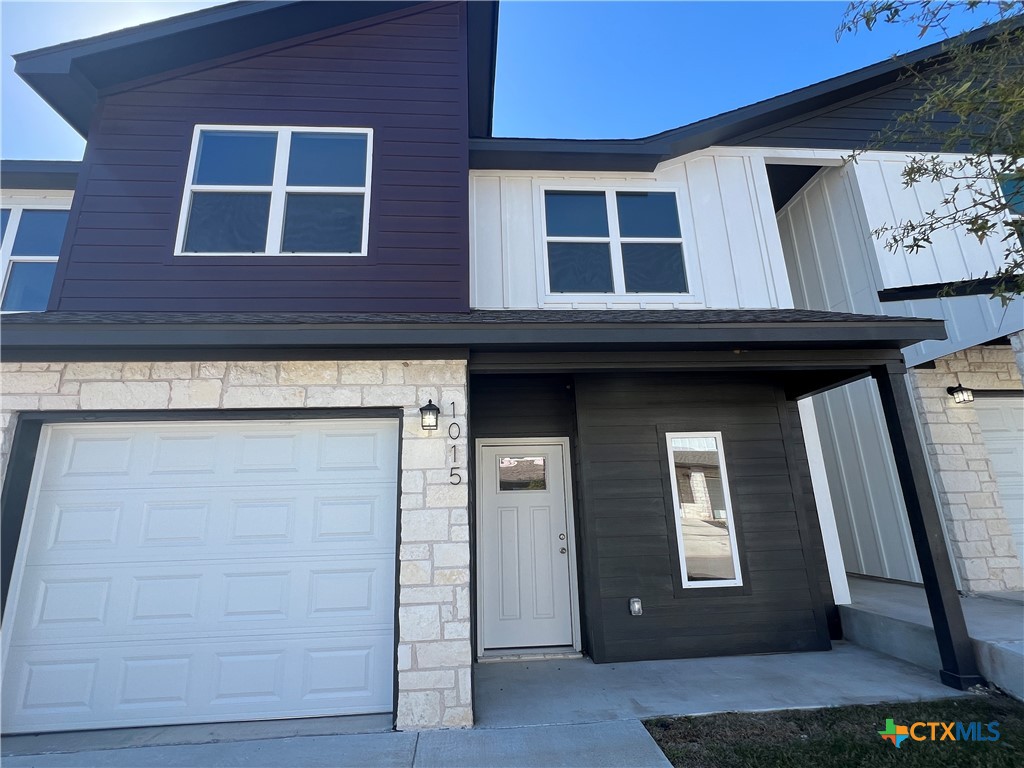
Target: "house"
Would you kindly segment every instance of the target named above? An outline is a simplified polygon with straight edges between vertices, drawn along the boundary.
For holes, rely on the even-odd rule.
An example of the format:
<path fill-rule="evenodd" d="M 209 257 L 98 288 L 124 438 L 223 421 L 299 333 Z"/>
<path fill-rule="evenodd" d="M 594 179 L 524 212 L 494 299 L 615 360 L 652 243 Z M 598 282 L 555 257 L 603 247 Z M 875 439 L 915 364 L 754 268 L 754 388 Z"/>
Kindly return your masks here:
<path fill-rule="evenodd" d="M 518 140 L 490 135 L 498 6 L 487 3 L 280 3 L 233 4 L 17 56 L 17 72 L 87 140 L 46 310 L 4 316 L 4 727 L 9 733 L 325 715 L 387 714 L 401 730 L 473 724 L 473 663 L 532 655 L 586 655 L 597 662 L 827 649 L 840 632 L 835 605 L 848 599 L 843 548 L 833 508 L 844 492 L 827 436 L 843 434 L 826 406 L 807 399 L 859 381 L 876 388 L 902 504 L 934 618 L 946 683 L 961 688 L 979 682 L 905 377 L 904 351 L 947 339 L 942 321 L 818 303 L 803 251 L 780 228 L 831 176 L 852 177 L 841 153 L 864 139 L 863 126 L 835 132 L 850 107 L 898 110 L 901 66 L 889 62 L 656 137 L 629 141 Z M 850 209 L 836 209 L 834 227 L 849 223 Z"/>

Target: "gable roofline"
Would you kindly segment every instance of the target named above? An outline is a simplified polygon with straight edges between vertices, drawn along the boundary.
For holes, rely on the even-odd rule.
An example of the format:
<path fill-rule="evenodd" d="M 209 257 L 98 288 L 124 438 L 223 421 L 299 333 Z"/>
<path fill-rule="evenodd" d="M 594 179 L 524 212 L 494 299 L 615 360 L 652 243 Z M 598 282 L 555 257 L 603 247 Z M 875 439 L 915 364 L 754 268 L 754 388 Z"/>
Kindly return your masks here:
<path fill-rule="evenodd" d="M 470 142 L 470 166 L 475 169 L 653 171 L 661 162 L 716 145 L 725 144 L 740 137 L 898 83 L 910 67 L 940 62 L 951 47 L 983 44 L 999 32 L 1024 28 L 1024 16 L 984 26 L 956 37 L 926 46 L 808 86 L 679 127 L 641 138 L 580 140 L 575 139 L 475 138 Z"/>
<path fill-rule="evenodd" d="M 81 135 L 86 136 L 100 94 L 125 84 L 329 29 L 441 3 L 437 2 L 383 0 L 316 2 L 308 0 L 245 0 L 15 55 L 15 72 Z M 491 0 L 466 3 L 469 32 L 469 104 L 471 136 L 490 136 L 492 123 L 498 8 L 497 2 Z"/>
<path fill-rule="evenodd" d="M 19 189 L 46 190 L 74 190 L 81 167 L 81 161 L 37 160 L 0 160 L 0 186 L 5 190 Z"/>

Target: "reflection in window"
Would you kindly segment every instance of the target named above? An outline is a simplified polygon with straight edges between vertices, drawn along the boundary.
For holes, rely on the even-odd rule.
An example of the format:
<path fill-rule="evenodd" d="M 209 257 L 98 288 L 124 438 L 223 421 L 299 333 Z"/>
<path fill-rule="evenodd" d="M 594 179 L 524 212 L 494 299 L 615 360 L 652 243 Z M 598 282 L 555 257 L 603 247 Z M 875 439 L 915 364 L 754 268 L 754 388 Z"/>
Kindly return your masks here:
<path fill-rule="evenodd" d="M 365 224 L 368 211 L 371 141 L 370 129 L 343 129 L 241 128 L 230 130 L 207 128 L 199 131 L 193 163 L 192 183 L 186 192 L 178 252 L 194 254 L 315 254 L 366 255 L 367 236 Z"/>
<path fill-rule="evenodd" d="M 542 491 L 547 489 L 546 474 L 546 457 L 500 456 L 498 460 L 499 491 Z"/>
<path fill-rule="evenodd" d="M 720 433 L 668 433 L 667 438 L 673 500 L 684 586 L 733 586 L 741 584 L 736 536 L 727 486 L 727 478 Z"/>
<path fill-rule="evenodd" d="M 12 261 L 10 266 L 0 308 L 4 311 L 42 311 L 46 309 L 57 265 L 55 261 Z"/>

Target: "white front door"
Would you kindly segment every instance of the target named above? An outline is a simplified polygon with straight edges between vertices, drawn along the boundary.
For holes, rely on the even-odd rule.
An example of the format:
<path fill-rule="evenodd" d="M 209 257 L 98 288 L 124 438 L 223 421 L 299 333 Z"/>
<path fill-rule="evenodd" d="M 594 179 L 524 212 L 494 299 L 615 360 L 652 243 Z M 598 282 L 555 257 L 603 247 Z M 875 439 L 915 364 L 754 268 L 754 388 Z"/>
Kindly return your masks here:
<path fill-rule="evenodd" d="M 564 442 L 494 444 L 481 443 L 478 455 L 478 561 L 482 650 L 570 647 L 576 646 L 574 611 L 574 563 L 565 467 L 565 446 Z"/>
<path fill-rule="evenodd" d="M 390 712 L 393 698 L 394 600 L 399 426 L 396 419 L 62 424 L 43 428 L 4 623 L 3 731 L 26 732 Z"/>
<path fill-rule="evenodd" d="M 1000 500 L 1009 523 L 1020 558 L 1024 558 L 1024 463 L 1024 398 L 1018 397 L 978 397 L 974 403 L 975 409 L 996 478 Z"/>

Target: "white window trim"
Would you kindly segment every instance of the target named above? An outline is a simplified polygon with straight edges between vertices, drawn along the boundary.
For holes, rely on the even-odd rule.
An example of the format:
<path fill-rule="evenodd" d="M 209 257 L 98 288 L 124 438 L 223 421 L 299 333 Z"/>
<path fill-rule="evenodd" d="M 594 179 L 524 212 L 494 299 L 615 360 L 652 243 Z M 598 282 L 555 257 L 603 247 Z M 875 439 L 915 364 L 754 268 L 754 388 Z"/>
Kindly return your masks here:
<path fill-rule="evenodd" d="M 185 184 L 180 211 L 174 253 L 175 257 L 317 257 L 366 257 L 368 250 L 373 144 L 373 129 L 347 127 L 222 125 L 195 125 L 193 134 Z M 193 192 L 247 192 L 270 193 L 271 198 L 265 248 L 263 252 L 185 252 L 184 245 L 187 223 Z M 359 252 L 283 252 L 281 248 L 283 232 L 286 197 L 287 193 L 362 194 L 364 198 L 361 247 Z M 206 185 L 193 183 L 200 136 L 203 131 L 219 131 L 265 133 L 277 133 L 277 141 L 272 185 Z M 333 187 L 287 185 L 287 172 L 292 133 L 357 133 L 367 136 L 365 185 L 360 187 Z"/>
<path fill-rule="evenodd" d="M 668 454 L 668 469 L 670 478 L 673 504 L 673 524 L 678 549 L 681 579 L 683 588 L 710 588 L 743 586 L 742 574 L 740 566 L 739 551 L 724 451 L 722 432 L 666 432 L 666 443 Z M 714 438 L 716 443 L 726 508 L 726 517 L 731 547 L 735 579 L 689 581 L 687 573 L 685 550 L 681 526 L 681 511 L 679 507 L 679 494 L 676 476 L 674 469 L 672 442 L 673 438 Z"/>
<path fill-rule="evenodd" d="M 18 192 L 8 191 L 0 201 L 0 208 L 7 209 L 10 213 L 3 239 L 0 243 L 0 307 L 6 292 L 8 283 L 14 263 L 50 263 L 59 261 L 59 256 L 50 256 L 12 255 L 12 249 L 23 211 L 28 210 L 48 210 L 69 211 L 72 203 L 72 195 L 70 191 L 63 195 L 55 195 L 51 193 L 30 191 Z M 26 312 L 46 311 L 42 310 L 0 310 L 0 314 L 16 314 Z"/>
<path fill-rule="evenodd" d="M 587 182 L 583 179 L 567 179 L 556 181 L 546 181 L 536 186 L 535 210 L 540 225 L 538 229 L 539 241 L 537 267 L 539 293 L 548 302 L 568 302 L 579 303 L 632 301 L 643 303 L 701 303 L 702 299 L 696 292 L 698 273 L 691 257 L 693 249 L 687 240 L 681 203 L 683 192 L 677 184 L 659 183 L 642 180 L 634 182 L 610 184 L 606 181 Z M 609 243 L 612 265 L 613 291 L 606 293 L 570 292 L 555 292 L 551 291 L 548 264 L 548 242 Z M 676 243 L 681 247 L 687 289 L 686 293 L 635 293 L 626 291 L 621 247 L 623 243 Z M 547 191 L 572 192 L 602 192 L 605 196 L 609 230 L 609 237 L 578 237 L 548 236 L 545 197 Z M 650 238 L 620 237 L 616 196 L 616 192 L 669 192 L 674 194 L 681 235 L 677 238 Z"/>

